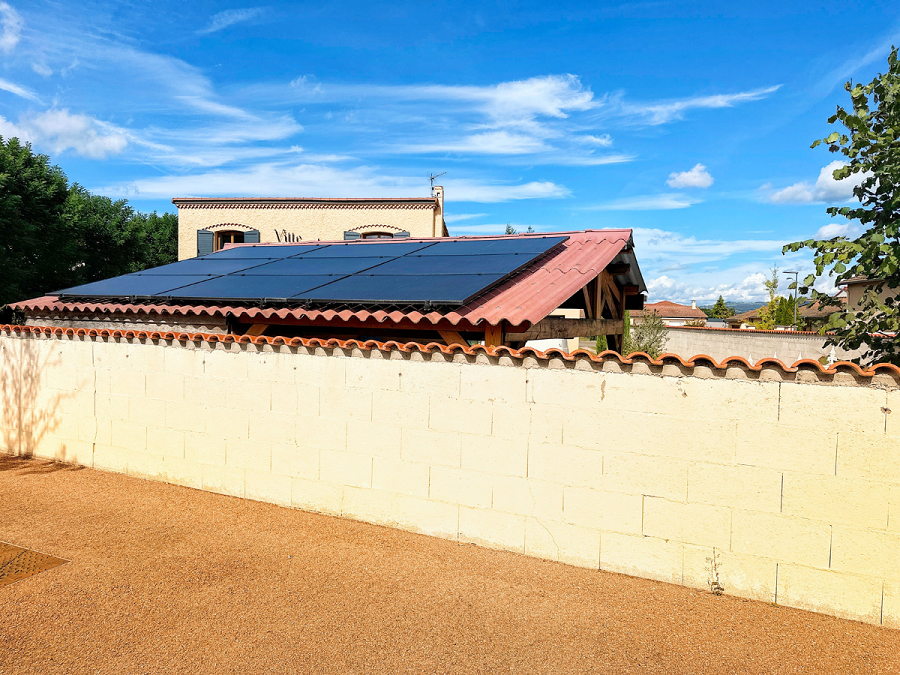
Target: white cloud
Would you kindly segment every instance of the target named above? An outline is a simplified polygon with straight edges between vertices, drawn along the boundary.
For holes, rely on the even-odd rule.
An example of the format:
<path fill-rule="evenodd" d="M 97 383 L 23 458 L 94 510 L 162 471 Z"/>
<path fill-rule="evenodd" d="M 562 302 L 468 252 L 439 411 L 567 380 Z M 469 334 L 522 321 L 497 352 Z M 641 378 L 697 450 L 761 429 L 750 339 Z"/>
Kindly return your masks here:
<path fill-rule="evenodd" d="M 851 223 L 830 223 L 819 228 L 815 236 L 816 239 L 830 239 L 841 236 L 851 238 L 856 237 L 860 231 L 859 227 Z"/>
<path fill-rule="evenodd" d="M 853 189 L 864 179 L 866 175 L 855 174 L 841 180 L 835 180 L 833 176 L 834 171 L 846 165 L 838 159 L 822 168 L 814 186 L 807 182 L 800 182 L 769 194 L 767 198 L 769 202 L 779 204 L 801 204 L 817 202 L 831 203 L 848 201 L 853 198 Z"/>
<path fill-rule="evenodd" d="M 732 302 L 764 301 L 768 296 L 764 283 L 767 277 L 764 273 L 752 273 L 742 277 L 739 270 L 737 277 L 732 280 L 721 283 L 705 284 L 701 282 L 675 280 L 664 274 L 647 282 L 649 301 L 654 302 L 665 300 L 687 304 L 693 300 L 703 305 L 714 303 L 720 295 Z"/>
<path fill-rule="evenodd" d="M 781 247 L 789 241 L 742 239 L 734 240 L 712 239 L 699 239 L 694 236 L 653 228 L 633 228 L 637 256 L 642 259 L 649 256 L 656 258 L 663 257 L 685 263 L 713 261 L 738 253 L 757 252 L 771 252 L 781 255 Z"/>
<path fill-rule="evenodd" d="M 650 125 L 658 125 L 683 118 L 685 112 L 692 109 L 712 109 L 733 107 L 737 104 L 763 99 L 779 89 L 781 85 L 768 87 L 734 94 L 726 94 L 692 97 L 684 99 L 653 103 L 634 104 L 617 101 L 619 110 L 624 116 L 631 117 L 633 123 L 642 123 Z"/>
<path fill-rule="evenodd" d="M 671 173 L 667 181 L 667 185 L 673 188 L 679 189 L 684 188 L 708 188 L 713 184 L 714 180 L 703 164 L 698 163 L 693 168 L 688 171 Z"/>
<path fill-rule="evenodd" d="M 0 90 L 6 91 L 22 98 L 33 101 L 39 102 L 39 97 L 33 92 L 26 88 L 1 78 L 0 79 Z"/>
<path fill-rule="evenodd" d="M 586 208 L 585 210 L 624 211 L 670 210 L 687 208 L 700 202 L 700 200 L 679 194 L 662 194 L 658 195 L 648 195 L 619 199 L 607 203 Z"/>
<path fill-rule="evenodd" d="M 20 34 L 24 24 L 23 20 L 16 10 L 11 7 L 7 2 L 0 1 L 0 51 L 9 54 L 20 40 Z"/>
<path fill-rule="evenodd" d="M 251 20 L 261 15 L 266 9 L 262 7 L 256 7 L 252 8 L 226 10 L 216 14 L 211 17 L 209 25 L 196 32 L 202 35 L 209 34 L 218 31 L 235 24 Z"/>
<path fill-rule="evenodd" d="M 575 139 L 585 144 L 594 145 L 601 147 L 608 147 L 612 145 L 613 141 L 609 133 L 602 136 L 590 135 L 581 136 Z"/>
<path fill-rule="evenodd" d="M 53 70 L 45 64 L 35 62 L 31 64 L 31 66 L 33 71 L 40 75 L 44 77 L 48 77 L 53 74 Z"/>
<path fill-rule="evenodd" d="M 348 195 L 373 194 L 388 196 L 428 195 L 427 183 L 418 177 L 385 175 L 381 169 L 366 167 L 344 169 L 323 164 L 292 164 L 271 162 L 231 171 L 223 170 L 183 176 L 162 176 L 99 187 L 97 191 L 107 194 L 138 199 L 154 199 L 181 196 L 293 196 L 301 194 L 329 197 L 344 197 Z M 484 183 L 465 180 L 445 182 L 446 195 L 455 202 L 474 202 L 493 203 L 524 199 L 565 197 L 569 194 L 567 188 L 548 182 L 533 182 L 522 184 Z"/>
<path fill-rule="evenodd" d="M 458 222 L 480 218 L 489 215 L 485 213 L 461 213 L 459 214 L 444 214 L 444 220 L 449 223 L 453 223 Z"/>
<path fill-rule="evenodd" d="M 81 114 L 71 114 L 67 109 L 52 109 L 42 113 L 32 114 L 21 117 L 17 125 L 0 117 L 0 134 L 6 137 L 18 136 L 21 140 L 32 142 L 38 147 L 58 154 L 71 149 L 82 156 L 94 159 L 101 159 L 122 152 L 128 144 L 127 132 L 112 125 Z"/>
<path fill-rule="evenodd" d="M 528 135 L 500 130 L 471 135 L 456 141 L 449 141 L 445 143 L 435 144 L 401 146 L 395 149 L 397 153 L 425 153 L 444 152 L 478 154 L 523 154 L 541 152 L 550 148 L 541 140 Z"/>

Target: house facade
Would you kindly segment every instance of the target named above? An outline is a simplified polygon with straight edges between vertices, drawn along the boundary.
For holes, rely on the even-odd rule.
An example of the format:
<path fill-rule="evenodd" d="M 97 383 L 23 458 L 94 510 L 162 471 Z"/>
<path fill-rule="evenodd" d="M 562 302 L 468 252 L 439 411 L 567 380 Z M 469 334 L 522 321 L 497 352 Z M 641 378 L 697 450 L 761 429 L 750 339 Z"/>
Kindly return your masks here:
<path fill-rule="evenodd" d="M 449 236 L 443 217 L 444 192 L 442 186 L 434 186 L 432 197 L 409 198 L 172 198 L 179 216 L 178 259 L 182 260 L 215 252 L 229 244 L 252 243 L 289 243 L 360 239 Z"/>

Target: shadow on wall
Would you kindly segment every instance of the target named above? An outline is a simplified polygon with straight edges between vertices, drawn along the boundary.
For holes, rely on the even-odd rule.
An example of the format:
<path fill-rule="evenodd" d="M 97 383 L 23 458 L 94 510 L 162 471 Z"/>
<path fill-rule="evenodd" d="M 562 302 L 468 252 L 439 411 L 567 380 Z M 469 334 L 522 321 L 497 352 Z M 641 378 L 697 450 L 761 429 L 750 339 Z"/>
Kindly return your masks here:
<path fill-rule="evenodd" d="M 2 411 L 2 451 L 13 456 L 31 458 L 44 437 L 59 426 L 58 408 L 63 397 L 62 392 L 56 392 L 46 400 L 39 400 L 44 372 L 52 364 L 49 353 L 42 363 L 39 346 L 33 340 L 20 339 L 6 341 L 0 348 L 0 404 Z"/>

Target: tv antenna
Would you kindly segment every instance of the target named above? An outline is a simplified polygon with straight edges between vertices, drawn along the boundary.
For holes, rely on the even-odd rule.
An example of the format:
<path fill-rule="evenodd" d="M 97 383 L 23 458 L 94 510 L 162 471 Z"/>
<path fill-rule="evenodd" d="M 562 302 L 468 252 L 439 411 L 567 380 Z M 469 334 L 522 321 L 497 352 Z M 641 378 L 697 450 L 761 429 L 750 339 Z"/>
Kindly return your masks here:
<path fill-rule="evenodd" d="M 447 172 L 445 171 L 438 174 L 430 174 L 429 178 L 430 180 L 431 186 L 433 189 L 435 180 L 441 176 L 446 174 Z"/>

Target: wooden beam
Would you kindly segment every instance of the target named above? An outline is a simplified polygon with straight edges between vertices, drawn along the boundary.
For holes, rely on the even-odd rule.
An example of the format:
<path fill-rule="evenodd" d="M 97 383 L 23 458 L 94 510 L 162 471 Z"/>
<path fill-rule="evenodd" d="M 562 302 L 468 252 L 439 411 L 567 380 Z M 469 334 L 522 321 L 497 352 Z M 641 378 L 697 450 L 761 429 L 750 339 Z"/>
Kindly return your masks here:
<path fill-rule="evenodd" d="M 587 318 L 591 319 L 595 318 L 594 309 L 594 304 L 593 300 L 591 296 L 591 287 L 593 284 L 589 283 L 582 288 L 583 295 L 584 295 L 586 311 L 585 311 Z"/>
<path fill-rule="evenodd" d="M 442 339 L 446 342 L 448 346 L 454 344 L 459 344 L 463 346 L 468 346 L 468 341 L 463 338 L 459 332 L 454 331 L 438 330 L 439 333 Z"/>
<path fill-rule="evenodd" d="M 591 337 L 597 335 L 617 335 L 623 333 L 624 325 L 622 320 L 598 319 L 573 319 L 561 317 L 547 317 L 539 322 L 523 333 L 511 333 L 507 336 L 518 341 L 559 338 Z"/>
<path fill-rule="evenodd" d="M 639 286 L 635 285 L 627 285 L 622 288 L 623 293 L 627 296 L 631 296 L 640 294 Z"/>
<path fill-rule="evenodd" d="M 269 328 L 269 324 L 254 324 L 246 331 L 245 335 L 256 336 L 260 336 Z"/>
<path fill-rule="evenodd" d="M 606 267 L 607 272 L 612 275 L 625 275 L 629 273 L 630 269 L 630 264 L 626 263 L 619 263 L 615 264 L 611 264 Z"/>
<path fill-rule="evenodd" d="M 491 347 L 503 346 L 503 337 L 502 322 L 496 326 L 487 325 L 485 331 L 485 345 Z"/>

